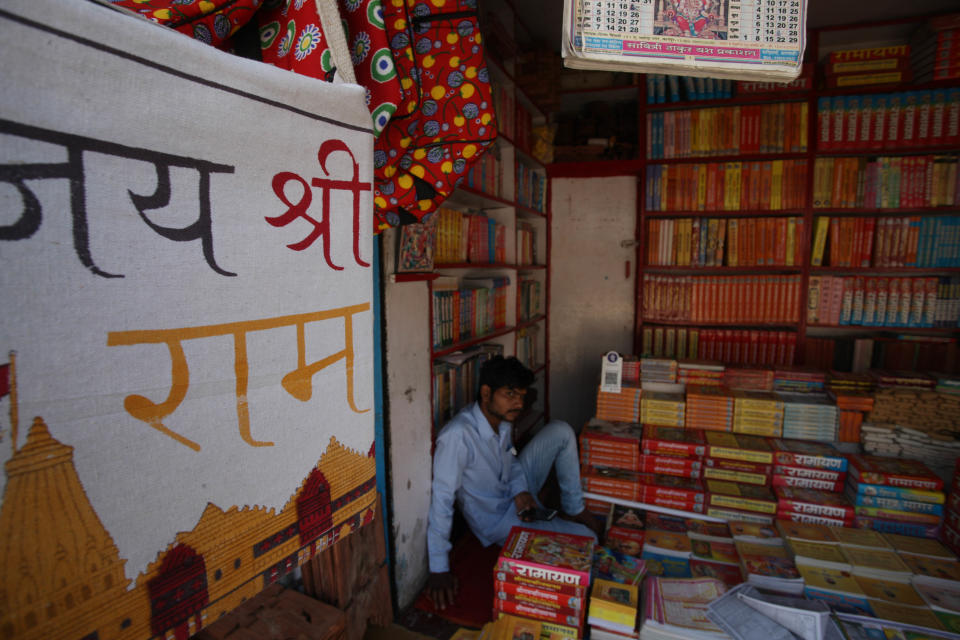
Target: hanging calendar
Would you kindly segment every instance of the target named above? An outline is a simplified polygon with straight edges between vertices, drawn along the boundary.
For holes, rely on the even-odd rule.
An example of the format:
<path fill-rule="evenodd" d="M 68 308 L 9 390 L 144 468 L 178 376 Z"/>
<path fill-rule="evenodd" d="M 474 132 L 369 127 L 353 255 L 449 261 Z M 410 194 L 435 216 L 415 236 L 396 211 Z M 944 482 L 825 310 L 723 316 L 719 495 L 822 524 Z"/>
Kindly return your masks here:
<path fill-rule="evenodd" d="M 563 54 L 565 66 L 580 69 L 593 69 L 642 73 L 661 73 L 743 80 L 792 81 L 799 75 L 806 41 L 807 0 L 564 0 Z"/>

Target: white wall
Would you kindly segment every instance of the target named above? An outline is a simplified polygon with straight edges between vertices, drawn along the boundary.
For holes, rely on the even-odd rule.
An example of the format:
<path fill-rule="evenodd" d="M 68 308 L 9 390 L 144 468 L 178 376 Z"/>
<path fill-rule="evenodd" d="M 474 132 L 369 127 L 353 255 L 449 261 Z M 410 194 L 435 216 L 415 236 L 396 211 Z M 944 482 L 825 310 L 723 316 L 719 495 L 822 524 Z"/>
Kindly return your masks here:
<path fill-rule="evenodd" d="M 549 318 L 550 326 L 550 414 L 552 418 L 567 420 L 577 430 L 594 414 L 601 355 L 611 349 L 629 355 L 633 350 L 635 249 L 630 242 L 635 238 L 637 178 L 628 177 L 557 179 L 551 180 L 552 242 L 550 259 L 551 277 Z"/>
<path fill-rule="evenodd" d="M 429 291 L 426 282 L 393 283 L 386 275 L 384 300 L 386 392 L 388 404 L 385 423 L 391 491 L 391 529 L 394 546 L 393 557 L 398 604 L 401 609 L 413 603 L 427 577 L 426 531 L 432 467 L 430 454 L 431 440 L 430 392 Z M 392 272 L 395 261 L 394 231 L 387 231 L 383 239 L 383 263 L 387 273 Z"/>

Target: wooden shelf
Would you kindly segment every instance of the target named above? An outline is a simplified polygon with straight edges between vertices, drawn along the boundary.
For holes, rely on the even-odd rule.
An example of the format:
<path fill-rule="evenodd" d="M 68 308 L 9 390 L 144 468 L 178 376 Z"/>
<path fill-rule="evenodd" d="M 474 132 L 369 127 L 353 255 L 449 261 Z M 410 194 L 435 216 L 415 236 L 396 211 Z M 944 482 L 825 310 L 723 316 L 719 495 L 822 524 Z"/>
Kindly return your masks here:
<path fill-rule="evenodd" d="M 538 314 L 538 315 L 528 320 L 521 321 L 516 325 L 516 329 L 519 330 L 527 327 L 532 326 L 546 319 L 546 316 L 543 314 Z"/>
<path fill-rule="evenodd" d="M 517 329 L 512 326 L 507 326 L 482 335 L 458 342 L 452 345 L 441 347 L 434 347 L 431 352 L 431 356 L 434 358 L 450 354 L 463 349 L 492 340 L 492 339 L 512 333 Z"/>
<path fill-rule="evenodd" d="M 950 215 L 960 215 L 960 204 L 956 205 L 943 205 L 935 207 L 895 208 L 813 208 L 813 217 L 826 215 L 837 217 L 901 217 L 907 214 L 913 214 L 927 216 Z"/>

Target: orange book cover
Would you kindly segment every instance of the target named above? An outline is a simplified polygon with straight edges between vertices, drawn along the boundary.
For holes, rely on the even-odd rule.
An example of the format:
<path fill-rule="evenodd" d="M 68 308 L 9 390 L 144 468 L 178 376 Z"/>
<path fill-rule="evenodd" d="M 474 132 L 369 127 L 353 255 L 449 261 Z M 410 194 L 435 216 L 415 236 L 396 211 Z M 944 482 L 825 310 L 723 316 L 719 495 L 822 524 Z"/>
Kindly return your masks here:
<path fill-rule="evenodd" d="M 804 264 L 803 259 L 804 249 L 807 245 L 807 240 L 805 232 L 805 228 L 804 219 L 798 215 L 795 219 L 796 223 L 795 230 L 795 240 L 794 245 L 795 253 L 793 261 L 793 266 L 799 266 Z"/>
<path fill-rule="evenodd" d="M 740 189 L 741 205 L 744 210 L 749 210 L 755 208 L 753 204 L 753 192 L 752 188 L 754 171 L 752 167 L 753 163 L 748 162 L 744 162 L 741 169 L 741 180 Z"/>
<path fill-rule="evenodd" d="M 756 208 L 766 211 L 770 210 L 771 206 L 772 167 L 772 163 L 768 161 L 760 163 L 759 169 L 760 175 L 758 206 Z"/>
<path fill-rule="evenodd" d="M 786 264 L 787 234 L 787 227 L 788 223 L 787 218 L 778 218 L 774 220 L 776 227 L 776 251 L 774 264 L 782 266 Z"/>

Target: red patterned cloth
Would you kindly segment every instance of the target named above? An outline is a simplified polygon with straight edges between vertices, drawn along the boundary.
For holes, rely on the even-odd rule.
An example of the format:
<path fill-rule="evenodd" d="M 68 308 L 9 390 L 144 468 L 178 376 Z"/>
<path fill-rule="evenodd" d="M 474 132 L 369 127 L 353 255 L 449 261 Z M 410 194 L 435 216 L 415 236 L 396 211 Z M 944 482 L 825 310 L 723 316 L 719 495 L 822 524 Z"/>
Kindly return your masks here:
<path fill-rule="evenodd" d="M 264 0 L 115 0 L 111 4 L 122 7 L 201 41 L 219 48 L 227 48 L 228 38 L 248 22 Z"/>
<path fill-rule="evenodd" d="M 424 219 L 432 213 L 455 188 L 456 184 L 497 135 L 491 91 L 474 0 L 391 0 L 384 7 L 384 19 L 402 89 L 399 108 L 375 144 L 375 228 L 379 229 Z"/>

